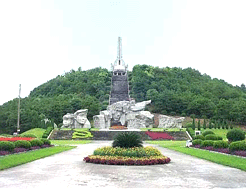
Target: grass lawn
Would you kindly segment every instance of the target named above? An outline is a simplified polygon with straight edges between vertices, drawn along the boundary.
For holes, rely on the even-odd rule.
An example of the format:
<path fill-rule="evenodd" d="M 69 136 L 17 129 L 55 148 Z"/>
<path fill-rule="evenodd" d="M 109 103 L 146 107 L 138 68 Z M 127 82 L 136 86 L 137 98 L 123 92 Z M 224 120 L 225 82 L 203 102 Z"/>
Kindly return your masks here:
<path fill-rule="evenodd" d="M 50 140 L 51 142 L 51 144 L 56 145 L 71 145 L 82 144 L 86 144 L 92 142 L 89 140 Z"/>
<path fill-rule="evenodd" d="M 244 158 L 228 155 L 224 154 L 220 154 L 208 151 L 197 149 L 189 148 L 185 147 L 186 141 L 148 141 L 148 143 L 153 144 L 157 144 L 162 147 L 177 151 L 182 153 L 190 155 L 203 159 L 220 164 L 228 166 L 235 168 L 242 169 L 240 170 L 246 171 L 246 158 Z"/>
<path fill-rule="evenodd" d="M 33 134 L 37 136 L 38 138 L 42 138 L 42 136 L 45 131 L 45 129 L 39 128 L 33 128 L 35 129 L 31 129 L 23 133 L 20 134 Z"/>
<path fill-rule="evenodd" d="M 53 147 L 31 151 L 23 153 L 10 155 L 0 157 L 0 170 L 3 170 L 8 168 L 17 166 L 23 164 L 39 159 L 46 157 L 65 151 L 75 148 L 74 146 L 57 146 Z"/>

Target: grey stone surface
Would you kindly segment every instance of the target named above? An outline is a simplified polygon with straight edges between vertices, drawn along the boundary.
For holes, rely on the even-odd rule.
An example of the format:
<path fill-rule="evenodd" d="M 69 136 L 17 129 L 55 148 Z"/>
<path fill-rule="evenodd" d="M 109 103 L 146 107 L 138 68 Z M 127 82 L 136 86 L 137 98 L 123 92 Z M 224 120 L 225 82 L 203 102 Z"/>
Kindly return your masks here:
<path fill-rule="evenodd" d="M 147 111 L 142 111 L 145 109 L 146 105 L 151 103 L 151 100 L 137 103 L 133 100 L 129 101 L 120 101 L 108 106 L 106 110 L 100 112 L 100 115 L 97 115 L 93 116 L 94 124 L 96 128 L 104 129 L 108 129 L 110 126 L 115 125 L 123 125 L 130 129 L 136 129 L 149 127 L 150 128 L 154 122 L 154 115 Z"/>
<path fill-rule="evenodd" d="M 163 115 L 159 115 L 159 124 L 158 128 L 182 128 L 182 123 L 185 119 L 185 117 L 176 117 Z"/>
<path fill-rule="evenodd" d="M 68 113 L 67 114 L 63 116 L 63 126 L 60 128 L 70 128 L 74 129 L 79 128 L 91 128 L 91 126 L 89 120 L 87 119 L 87 115 L 88 109 L 83 109 L 76 111 L 74 114 Z"/>
<path fill-rule="evenodd" d="M 6 170 L 0 172 L 0 189 L 18 189 L 69 188 L 75 189 L 80 188 L 151 188 L 192 189 L 225 189 L 246 188 L 246 172 L 236 169 L 220 165 L 163 148 L 156 147 L 165 155 L 171 158 L 172 161 L 168 164 L 163 165 L 143 166 L 117 166 L 92 164 L 83 162 L 83 158 L 88 155 L 93 153 L 94 149 L 107 145 L 112 145 L 109 141 L 95 141 L 90 144 L 80 145 L 75 149 L 42 159 L 30 163 Z"/>

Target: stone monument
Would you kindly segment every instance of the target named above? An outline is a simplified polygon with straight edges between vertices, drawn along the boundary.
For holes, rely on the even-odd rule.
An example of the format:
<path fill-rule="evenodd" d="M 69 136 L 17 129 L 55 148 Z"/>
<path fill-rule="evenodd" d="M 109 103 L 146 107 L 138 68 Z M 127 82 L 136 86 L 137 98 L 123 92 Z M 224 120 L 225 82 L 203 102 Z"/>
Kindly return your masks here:
<path fill-rule="evenodd" d="M 135 129 L 144 128 L 148 127 L 148 128 L 152 127 L 152 126 L 154 122 L 154 115 L 147 111 L 144 111 L 146 105 L 151 103 L 151 101 L 146 101 L 138 103 L 137 103 L 133 100 L 130 101 L 120 101 L 108 106 L 106 110 L 100 112 L 100 115 L 93 116 L 95 129 L 96 128 L 104 129 L 108 129 L 112 126 L 124 126 L 128 128 L 129 129 Z"/>
<path fill-rule="evenodd" d="M 118 41 L 117 58 L 112 66 L 113 72 L 112 78 L 111 81 L 111 90 L 109 102 L 110 105 L 119 101 L 129 101 L 129 86 L 127 76 L 127 66 L 126 66 L 124 61 L 122 58 L 122 41 L 121 37 L 118 37 Z"/>
<path fill-rule="evenodd" d="M 68 113 L 67 114 L 63 116 L 63 126 L 60 128 L 69 128 L 73 129 L 80 128 L 91 128 L 91 126 L 89 120 L 87 118 L 87 114 L 88 110 L 86 109 L 83 109 L 76 111 L 74 114 Z"/>

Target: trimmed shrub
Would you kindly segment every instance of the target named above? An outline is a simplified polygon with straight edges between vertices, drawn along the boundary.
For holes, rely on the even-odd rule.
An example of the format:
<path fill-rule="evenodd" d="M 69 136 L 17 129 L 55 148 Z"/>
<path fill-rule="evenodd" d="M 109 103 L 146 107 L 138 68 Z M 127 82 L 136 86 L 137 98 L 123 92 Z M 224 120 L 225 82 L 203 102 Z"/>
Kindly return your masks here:
<path fill-rule="evenodd" d="M 224 141 L 214 141 L 213 147 L 217 149 L 218 148 L 228 148 L 229 146 L 228 142 Z"/>
<path fill-rule="evenodd" d="M 210 131 L 204 131 L 202 134 L 204 137 L 209 134 L 216 134 L 214 132 Z"/>
<path fill-rule="evenodd" d="M 199 139 L 194 140 L 192 141 L 192 145 L 195 145 L 193 146 L 197 145 L 201 145 L 201 144 L 203 140 Z"/>
<path fill-rule="evenodd" d="M 220 136 L 217 136 L 217 140 L 222 140 L 224 139 Z"/>
<path fill-rule="evenodd" d="M 211 146 L 212 147 L 214 143 L 214 141 L 212 140 L 204 140 L 203 142 L 202 140 L 201 147 L 206 147 Z"/>
<path fill-rule="evenodd" d="M 245 139 L 245 133 L 241 130 L 237 129 L 234 129 L 230 130 L 227 134 L 227 139 L 231 142 L 240 141 Z"/>
<path fill-rule="evenodd" d="M 235 141 L 237 142 L 232 142 L 229 147 L 230 151 L 242 150 L 246 150 L 246 142 L 244 141 Z"/>
<path fill-rule="evenodd" d="M 144 146 L 141 144 L 143 143 L 141 139 L 141 135 L 138 134 L 133 132 L 123 132 L 115 136 L 112 146 L 114 147 L 129 148 L 136 147 L 140 147 Z"/>
<path fill-rule="evenodd" d="M 41 147 L 44 143 L 40 140 L 39 139 L 35 139 L 30 141 L 32 147 L 37 146 Z"/>
<path fill-rule="evenodd" d="M 20 141 L 15 141 L 14 143 L 16 148 L 23 148 L 30 149 L 31 147 L 31 143 L 29 141 L 19 140 Z"/>
<path fill-rule="evenodd" d="M 15 147 L 15 144 L 13 142 L 7 141 L 0 141 L 0 151 L 13 151 Z"/>
<path fill-rule="evenodd" d="M 192 138 L 196 137 L 195 136 L 195 132 L 192 128 L 188 128 L 186 129 L 188 133 L 189 133 Z"/>
<path fill-rule="evenodd" d="M 46 131 L 43 133 L 42 138 L 48 138 L 49 135 L 53 129 L 53 127 L 47 127 Z"/>
<path fill-rule="evenodd" d="M 194 139 L 198 139 L 205 140 L 205 137 L 202 135 L 198 135 L 194 137 Z"/>
<path fill-rule="evenodd" d="M 218 137 L 214 134 L 209 134 L 205 136 L 205 140 L 218 140 Z"/>
<path fill-rule="evenodd" d="M 27 137 L 36 138 L 38 137 L 34 134 L 20 134 L 21 137 Z"/>
<path fill-rule="evenodd" d="M 47 139 L 42 138 L 41 141 L 42 141 L 44 145 L 51 145 L 51 141 Z"/>

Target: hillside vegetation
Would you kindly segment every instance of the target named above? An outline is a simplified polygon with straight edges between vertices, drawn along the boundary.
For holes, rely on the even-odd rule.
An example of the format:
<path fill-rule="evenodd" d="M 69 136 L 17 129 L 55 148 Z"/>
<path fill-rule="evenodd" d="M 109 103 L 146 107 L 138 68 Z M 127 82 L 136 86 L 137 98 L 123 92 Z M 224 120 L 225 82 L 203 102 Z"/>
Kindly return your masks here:
<path fill-rule="evenodd" d="M 189 116 L 194 113 L 199 119 L 199 117 L 233 121 L 239 123 L 246 123 L 246 90 L 245 85 L 235 87 L 222 80 L 214 79 L 205 74 L 203 76 L 199 71 L 189 68 L 185 69 L 168 67 L 162 68 L 145 65 L 136 65 L 131 72 L 128 72 L 128 76 L 130 88 L 130 96 L 138 101 L 151 99 L 153 103 L 147 108 L 154 113 L 160 113 L 170 115 L 176 115 Z M 21 121 L 20 126 L 22 132 L 32 128 L 45 128 L 46 126 L 42 120 L 47 118 L 54 122 L 59 126 L 62 122 L 63 115 L 67 113 L 73 113 L 79 109 L 88 108 L 88 118 L 91 120 L 94 115 L 98 114 L 100 110 L 105 110 L 108 104 L 111 82 L 112 72 L 99 67 L 92 70 L 82 71 L 80 67 L 77 71 L 72 70 L 64 75 L 60 75 L 53 79 L 39 86 L 32 91 L 28 97 L 21 99 Z M 11 133 L 16 130 L 17 116 L 17 107 L 18 99 L 14 99 L 0 106 L 0 133 Z"/>

